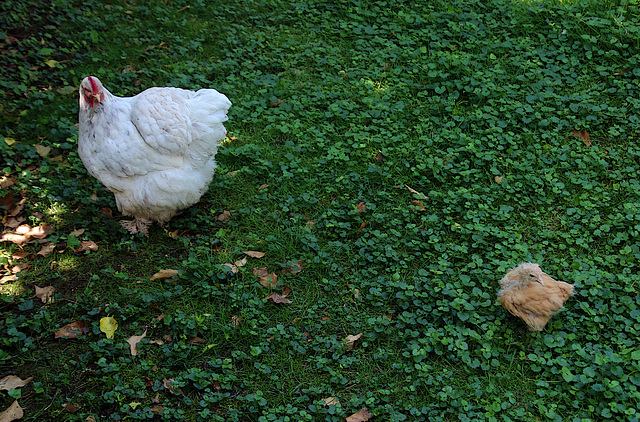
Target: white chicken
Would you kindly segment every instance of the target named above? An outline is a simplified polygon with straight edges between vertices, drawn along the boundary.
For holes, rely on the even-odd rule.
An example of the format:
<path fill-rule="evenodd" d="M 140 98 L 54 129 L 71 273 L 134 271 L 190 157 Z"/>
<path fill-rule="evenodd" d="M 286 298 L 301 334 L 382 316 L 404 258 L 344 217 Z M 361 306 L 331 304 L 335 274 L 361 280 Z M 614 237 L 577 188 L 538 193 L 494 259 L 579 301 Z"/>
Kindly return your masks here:
<path fill-rule="evenodd" d="M 90 75 L 81 82 L 79 90 L 79 125 L 78 148 L 79 155 L 88 171 L 114 193 L 118 210 L 124 215 L 133 216 L 135 220 L 120 222 L 130 232 L 148 234 L 148 228 L 153 221 L 163 224 L 182 210 L 198 202 L 208 188 L 216 167 L 215 154 L 226 134 L 224 125 L 231 103 L 226 96 L 212 89 L 202 89 L 195 92 L 178 88 L 166 87 L 150 88 L 133 97 L 116 97 L 104 88 L 99 79 Z"/>

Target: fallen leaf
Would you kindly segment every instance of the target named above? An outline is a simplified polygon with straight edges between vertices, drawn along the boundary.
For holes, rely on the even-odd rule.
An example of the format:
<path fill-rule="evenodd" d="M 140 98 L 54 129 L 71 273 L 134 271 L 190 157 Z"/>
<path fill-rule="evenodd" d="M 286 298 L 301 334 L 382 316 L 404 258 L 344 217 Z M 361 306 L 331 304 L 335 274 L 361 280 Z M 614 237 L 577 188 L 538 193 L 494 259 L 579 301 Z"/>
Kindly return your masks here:
<path fill-rule="evenodd" d="M 9 137 L 4 137 L 4 140 L 7 145 L 10 146 L 14 145 L 16 142 L 17 141 L 13 138 Z"/>
<path fill-rule="evenodd" d="M 66 403 L 62 405 L 64 409 L 70 413 L 74 413 L 78 411 L 81 407 L 81 406 L 76 404 L 70 403 Z"/>
<path fill-rule="evenodd" d="M 218 215 L 217 220 L 221 222 L 226 222 L 230 221 L 231 216 L 229 211 L 225 210 L 220 214 Z"/>
<path fill-rule="evenodd" d="M 37 254 L 43 257 L 46 257 L 52 253 L 55 249 L 56 245 L 53 243 L 46 243 Z"/>
<path fill-rule="evenodd" d="M 591 146 L 591 141 L 589 133 L 585 130 L 580 131 L 574 130 L 573 129 L 572 133 L 574 136 L 579 138 L 583 140 L 586 146 L 589 147 Z"/>
<path fill-rule="evenodd" d="M 286 297 L 287 296 L 290 294 L 291 294 L 292 290 L 287 286 L 283 286 L 282 293 L 282 295 Z"/>
<path fill-rule="evenodd" d="M 237 170 L 233 171 L 232 171 L 225 174 L 230 177 L 235 177 L 240 171 L 241 170 Z"/>
<path fill-rule="evenodd" d="M 221 265 L 228 267 L 230 271 L 234 274 L 236 274 L 238 270 L 237 266 L 233 264 L 227 263 Z"/>
<path fill-rule="evenodd" d="M 362 409 L 350 416 L 346 418 L 346 422 L 365 422 L 369 420 L 373 415 L 369 412 L 367 408 L 362 408 Z"/>
<path fill-rule="evenodd" d="M 150 280 L 160 280 L 169 278 L 173 277 L 178 274 L 179 274 L 179 270 L 171 269 L 164 269 L 166 270 L 161 270 L 159 271 L 151 277 L 150 276 Z"/>
<path fill-rule="evenodd" d="M 187 344 L 203 344 L 207 342 L 203 339 L 199 337 L 193 337 L 187 341 Z"/>
<path fill-rule="evenodd" d="M 44 62 L 47 66 L 51 68 L 55 68 L 59 62 L 53 59 L 50 59 Z"/>
<path fill-rule="evenodd" d="M 497 184 L 501 184 L 502 180 L 503 182 L 504 177 L 502 176 L 496 176 L 495 175 L 494 180 Z"/>
<path fill-rule="evenodd" d="M 275 273 L 271 273 L 264 276 L 259 276 L 258 279 L 259 283 L 264 287 L 269 288 L 275 288 L 277 284 L 278 280 L 277 276 Z"/>
<path fill-rule="evenodd" d="M 375 157 L 375 160 L 378 162 L 382 161 L 385 157 L 384 156 L 381 152 L 378 152 Z"/>
<path fill-rule="evenodd" d="M 316 222 L 310 220 L 305 223 L 305 226 L 309 228 L 310 229 L 311 229 L 315 228 L 316 224 Z"/>
<path fill-rule="evenodd" d="M 33 145 L 36 149 L 37 154 L 43 157 L 47 156 L 51 150 L 51 148 L 49 147 L 37 144 Z"/>
<path fill-rule="evenodd" d="M 266 297 L 267 300 L 271 300 L 275 303 L 281 303 L 288 304 L 293 302 L 286 298 L 286 296 L 273 293 Z"/>
<path fill-rule="evenodd" d="M 127 342 L 130 346 L 130 351 L 132 356 L 136 356 L 138 351 L 137 345 L 142 339 L 146 337 L 146 335 L 147 331 L 145 330 L 142 335 L 138 336 L 133 336 L 128 339 Z M 113 338 L 113 336 L 111 337 L 107 337 L 109 338 Z M 117 327 L 117 322 L 116 324 L 116 329 Z M 102 330 L 102 325 L 101 328 Z"/>
<path fill-rule="evenodd" d="M 354 344 L 363 334 L 364 333 L 360 333 L 356 335 L 350 335 L 346 337 L 344 341 L 347 346 L 348 350 L 349 350 L 353 349 L 354 345 Z"/>
<path fill-rule="evenodd" d="M 13 252 L 12 257 L 14 260 L 18 260 L 23 258 L 29 255 L 29 252 L 25 251 L 18 251 L 14 253 Z"/>
<path fill-rule="evenodd" d="M 422 212 L 426 211 L 426 209 L 422 201 L 416 200 L 415 200 L 410 203 L 410 204 L 418 208 L 418 211 Z"/>
<path fill-rule="evenodd" d="M 324 406 L 329 406 L 334 405 L 334 406 L 340 403 L 335 397 L 329 397 L 321 400 L 325 401 L 324 402 Z"/>
<path fill-rule="evenodd" d="M 244 251 L 243 253 L 250 257 L 257 258 L 261 258 L 265 256 L 266 254 L 265 252 L 253 251 Z"/>
<path fill-rule="evenodd" d="M 104 207 L 100 209 L 100 212 L 104 215 L 110 218 L 114 217 L 113 216 L 113 212 L 111 208 L 108 207 Z"/>
<path fill-rule="evenodd" d="M 14 185 L 16 181 L 15 176 L 7 177 L 8 176 L 4 176 L 0 178 L 0 188 L 5 189 Z M 1 200 L 0 201 L 0 205 L 4 205 Z M 8 195 L 12 195 L 11 191 Z"/>
<path fill-rule="evenodd" d="M 269 186 L 268 184 L 264 184 L 260 186 L 259 186 L 258 190 L 260 190 L 268 188 Z"/>
<path fill-rule="evenodd" d="M 172 335 L 170 334 L 164 334 L 163 336 L 163 340 L 167 342 L 172 342 Z"/>
<path fill-rule="evenodd" d="M 260 277 L 261 276 L 266 276 L 268 273 L 267 267 L 256 268 L 254 267 L 252 271 L 253 271 L 253 274 Z"/>
<path fill-rule="evenodd" d="M 242 259 L 234 261 L 235 266 L 239 268 L 245 266 L 247 262 L 247 257 L 243 257 Z"/>
<path fill-rule="evenodd" d="M 74 339 L 78 337 L 86 334 L 90 332 L 90 330 L 83 321 L 76 321 L 66 325 L 57 331 L 55 332 L 54 336 L 56 339 L 59 338 Z"/>
<path fill-rule="evenodd" d="M 96 251 L 98 250 L 98 246 L 95 242 L 91 241 L 82 241 L 81 244 L 80 248 L 74 250 L 75 253 L 79 253 L 84 252 L 88 250 Z"/>
<path fill-rule="evenodd" d="M 3 284 L 7 282 L 14 281 L 18 280 L 18 277 L 15 275 L 7 275 L 0 278 L 0 284 Z"/>
<path fill-rule="evenodd" d="M 306 266 L 306 262 L 302 260 L 298 260 L 297 262 L 289 263 L 287 265 L 281 272 L 284 274 L 288 274 L 295 275 L 301 272 Z"/>
<path fill-rule="evenodd" d="M 180 388 L 172 385 L 170 384 L 175 381 L 172 379 L 163 378 L 163 384 L 165 388 L 174 394 L 178 394 L 175 392 L 177 391 L 181 394 L 183 394 Z"/>
<path fill-rule="evenodd" d="M 355 206 L 358 211 L 357 213 L 360 215 L 367 209 L 366 205 L 364 202 L 360 202 Z"/>
<path fill-rule="evenodd" d="M 320 319 L 323 321 L 326 321 L 330 319 L 330 317 L 328 316 L 324 316 Z"/>
<path fill-rule="evenodd" d="M 53 303 L 53 296 L 54 290 L 55 290 L 53 286 L 49 286 L 42 288 L 35 286 L 35 293 L 36 297 L 40 299 L 43 303 L 47 304 L 48 303 Z"/>
<path fill-rule="evenodd" d="M 30 268 L 30 263 L 28 262 L 24 262 L 22 263 L 21 263 L 12 267 L 11 270 L 14 274 L 21 272 Z"/>
<path fill-rule="evenodd" d="M 428 197 L 422 193 L 417 191 L 406 185 L 404 185 L 410 192 L 419 196 L 419 199 L 427 199 Z"/>
<path fill-rule="evenodd" d="M 163 406 L 159 405 L 153 406 L 155 407 L 150 408 L 150 410 L 154 415 L 158 416 L 160 413 L 161 412 L 165 411 L 164 410 Z"/>
<path fill-rule="evenodd" d="M 8 375 L 1 379 L 0 380 L 0 390 L 9 390 L 26 386 L 34 377 L 30 377 L 24 380 L 21 379 L 17 376 L 12 375 Z"/>
<path fill-rule="evenodd" d="M 107 339 L 114 339 L 114 334 L 118 327 L 117 321 L 112 317 L 104 317 L 100 319 L 100 331 L 105 333 Z"/>
<path fill-rule="evenodd" d="M 355 288 L 354 289 L 354 297 L 355 299 L 359 299 L 360 297 L 359 289 Z"/>
<path fill-rule="evenodd" d="M 20 419 L 23 417 L 24 413 L 17 400 L 14 400 L 10 407 L 1 413 L 0 414 L 0 422 L 10 422 L 14 420 Z"/>
<path fill-rule="evenodd" d="M 94 416 L 90 415 L 85 419 L 85 422 L 96 422 L 96 420 Z"/>
<path fill-rule="evenodd" d="M 234 314 L 231 318 L 232 325 L 236 328 L 239 328 L 241 322 L 241 318 L 239 316 L 235 315 Z"/>
<path fill-rule="evenodd" d="M 77 237 L 81 235 L 85 232 L 85 229 L 83 228 L 79 229 L 76 229 L 69 233 L 69 235 L 72 235 Z"/>

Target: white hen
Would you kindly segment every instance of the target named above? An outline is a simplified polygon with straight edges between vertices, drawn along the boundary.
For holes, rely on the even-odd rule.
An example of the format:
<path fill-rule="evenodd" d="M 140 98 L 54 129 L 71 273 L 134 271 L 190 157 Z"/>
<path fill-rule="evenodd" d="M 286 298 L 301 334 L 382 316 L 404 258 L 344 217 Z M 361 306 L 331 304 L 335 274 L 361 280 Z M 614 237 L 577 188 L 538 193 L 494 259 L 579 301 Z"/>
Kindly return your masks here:
<path fill-rule="evenodd" d="M 118 209 L 122 214 L 135 217 L 133 221 L 122 222 L 123 226 L 132 233 L 148 233 L 148 226 L 154 221 L 163 224 L 180 211 L 196 203 L 207 190 L 216 166 L 214 158 L 221 141 L 227 134 L 222 123 L 227 120 L 227 112 L 232 104 L 226 96 L 212 89 L 202 89 L 195 92 L 177 88 L 150 88 L 133 97 L 117 97 L 107 91 L 97 77 L 89 76 L 81 82 L 79 90 L 79 126 L 78 149 L 79 155 L 88 171 L 114 193 Z"/>

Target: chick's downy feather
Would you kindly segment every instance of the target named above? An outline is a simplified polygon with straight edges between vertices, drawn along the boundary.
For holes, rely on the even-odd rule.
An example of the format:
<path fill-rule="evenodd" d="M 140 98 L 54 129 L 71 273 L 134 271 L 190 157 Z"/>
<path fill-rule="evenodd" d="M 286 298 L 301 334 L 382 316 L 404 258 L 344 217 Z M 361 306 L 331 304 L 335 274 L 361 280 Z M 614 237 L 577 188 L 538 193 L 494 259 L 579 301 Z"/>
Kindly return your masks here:
<path fill-rule="evenodd" d="M 227 135 L 223 122 L 227 120 L 227 112 L 231 104 L 227 97 L 212 89 L 202 89 L 196 92 L 177 88 L 150 88 L 133 97 L 116 97 L 106 90 L 96 77 L 90 76 L 81 81 L 80 90 L 79 130 L 78 147 L 79 154 L 88 171 L 114 193 L 118 209 L 122 214 L 136 217 L 132 224 L 122 224 L 132 232 L 140 231 L 144 232 L 151 221 L 165 223 L 179 211 L 196 203 L 206 191 L 214 173 L 216 163 L 214 158 L 221 141 Z"/>
<path fill-rule="evenodd" d="M 498 294 L 498 300 L 508 312 L 523 319 L 532 331 L 542 331 L 552 316 L 561 309 L 567 300 L 574 292 L 574 286 L 562 281 L 557 281 L 541 270 L 538 264 L 526 262 L 509 271 L 501 280 L 501 289 Z"/>

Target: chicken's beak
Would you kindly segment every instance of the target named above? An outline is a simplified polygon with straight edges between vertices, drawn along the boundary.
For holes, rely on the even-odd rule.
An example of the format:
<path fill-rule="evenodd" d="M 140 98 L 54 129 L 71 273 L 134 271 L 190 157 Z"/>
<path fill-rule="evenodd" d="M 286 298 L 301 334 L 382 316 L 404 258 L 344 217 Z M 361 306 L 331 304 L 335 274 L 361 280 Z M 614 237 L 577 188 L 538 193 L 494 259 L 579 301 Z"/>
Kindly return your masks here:
<path fill-rule="evenodd" d="M 542 278 L 538 280 L 539 283 L 543 286 L 544 286 L 544 282 Z"/>
<path fill-rule="evenodd" d="M 99 92 L 95 93 L 90 96 L 98 103 L 102 102 L 101 101 L 101 96 Z"/>

